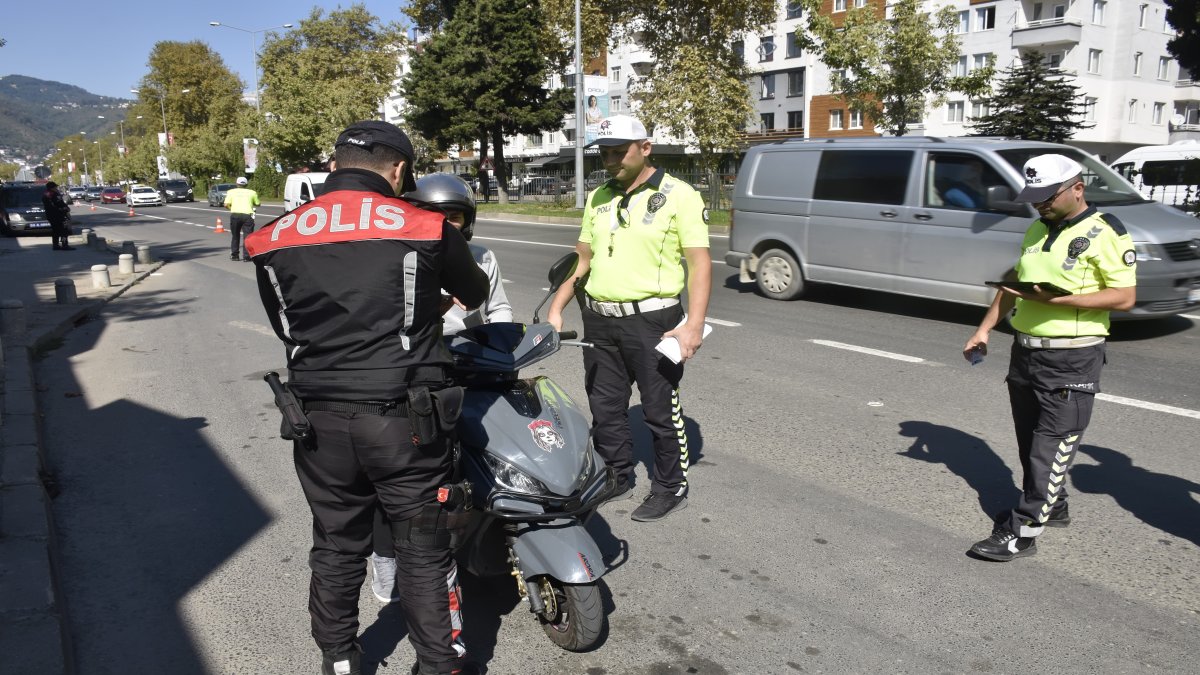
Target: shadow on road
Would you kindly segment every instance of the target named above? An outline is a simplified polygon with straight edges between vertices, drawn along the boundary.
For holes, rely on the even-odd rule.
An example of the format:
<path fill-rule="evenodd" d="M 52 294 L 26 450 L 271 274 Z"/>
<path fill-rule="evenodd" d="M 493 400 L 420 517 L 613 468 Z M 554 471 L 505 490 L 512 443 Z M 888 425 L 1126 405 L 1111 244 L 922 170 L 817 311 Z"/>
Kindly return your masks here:
<path fill-rule="evenodd" d="M 1020 490 L 1015 484 L 1012 471 L 1003 460 L 990 446 L 979 438 L 954 428 L 921 421 L 906 421 L 900 423 L 899 435 L 914 439 L 913 444 L 899 455 L 935 464 L 944 464 L 948 470 L 964 479 L 971 488 L 977 492 L 980 509 L 992 519 L 1003 510 L 1011 507 L 1020 498 Z"/>
<path fill-rule="evenodd" d="M 1095 494 L 1108 494 L 1124 509 L 1147 524 L 1166 533 L 1200 545 L 1200 484 L 1175 476 L 1155 472 L 1136 466 L 1129 456 L 1109 448 L 1085 445 L 1078 452 L 1095 460 L 1097 464 L 1075 464 L 1070 471 L 1072 485 L 1080 492 Z"/>
<path fill-rule="evenodd" d="M 638 404 L 630 408 L 629 415 L 633 439 L 633 451 L 635 464 L 641 464 L 647 476 L 652 476 L 655 457 L 652 435 L 645 423 L 642 406 Z M 685 431 L 687 438 L 689 458 L 689 467 L 694 467 L 699 463 L 703 456 L 704 439 L 699 425 L 696 421 L 685 414 L 684 419 Z M 640 481 L 644 478 L 639 474 L 636 480 Z"/>

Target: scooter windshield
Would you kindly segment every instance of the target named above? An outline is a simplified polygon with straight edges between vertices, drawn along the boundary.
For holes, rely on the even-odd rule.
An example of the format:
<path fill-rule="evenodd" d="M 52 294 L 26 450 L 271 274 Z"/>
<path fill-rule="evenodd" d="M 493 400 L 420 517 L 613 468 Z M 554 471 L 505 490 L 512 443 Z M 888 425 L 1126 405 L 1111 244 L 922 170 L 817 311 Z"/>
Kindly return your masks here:
<path fill-rule="evenodd" d="M 456 366 L 480 372 L 514 372 L 557 351 L 559 344 L 558 334 L 548 322 L 530 325 L 518 323 L 493 323 L 462 330 L 448 340 L 448 347 L 454 358 Z"/>

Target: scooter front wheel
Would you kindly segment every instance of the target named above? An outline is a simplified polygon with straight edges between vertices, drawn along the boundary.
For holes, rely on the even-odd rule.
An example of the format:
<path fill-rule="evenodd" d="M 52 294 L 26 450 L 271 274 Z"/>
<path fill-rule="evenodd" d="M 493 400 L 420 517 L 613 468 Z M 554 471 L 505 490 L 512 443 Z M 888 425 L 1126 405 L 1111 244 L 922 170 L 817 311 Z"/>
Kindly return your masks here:
<path fill-rule="evenodd" d="M 596 583 L 578 584 L 566 584 L 549 577 L 540 577 L 537 586 L 545 603 L 545 609 L 538 617 L 546 634 L 553 643 L 568 651 L 581 652 L 589 650 L 596 646 L 604 631 L 606 620 L 602 598 Z"/>

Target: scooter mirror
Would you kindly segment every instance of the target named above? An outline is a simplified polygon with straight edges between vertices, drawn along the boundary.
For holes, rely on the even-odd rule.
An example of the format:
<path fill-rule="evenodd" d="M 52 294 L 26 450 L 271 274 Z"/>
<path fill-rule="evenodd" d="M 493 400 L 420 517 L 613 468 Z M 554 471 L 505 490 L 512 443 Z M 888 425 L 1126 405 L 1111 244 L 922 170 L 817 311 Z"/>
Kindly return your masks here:
<path fill-rule="evenodd" d="M 579 256 L 577 252 L 571 252 L 561 258 L 553 264 L 548 273 L 548 278 L 551 292 L 555 291 L 568 279 L 572 276 L 577 268 Z"/>

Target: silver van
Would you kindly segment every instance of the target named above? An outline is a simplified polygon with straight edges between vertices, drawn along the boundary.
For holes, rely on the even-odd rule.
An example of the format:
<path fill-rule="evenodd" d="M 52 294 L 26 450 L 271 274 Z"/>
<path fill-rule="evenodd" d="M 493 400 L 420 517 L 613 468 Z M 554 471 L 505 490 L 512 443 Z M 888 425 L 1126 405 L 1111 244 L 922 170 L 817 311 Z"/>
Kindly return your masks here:
<path fill-rule="evenodd" d="M 999 279 L 1015 264 L 1024 232 L 1038 215 L 1031 205 L 1011 201 L 1024 182 L 1020 173 L 1030 156 L 1051 152 L 1067 155 L 1083 165 L 1087 203 L 1120 219 L 1134 240 L 1139 265 L 1137 303 L 1127 316 L 1148 318 L 1184 312 L 1200 307 L 1200 221 L 1142 196 L 1135 188 L 1091 155 L 1066 145 L 985 138 L 886 137 L 826 140 L 797 140 L 753 147 L 746 153 L 735 187 L 727 264 L 739 269 L 742 282 L 756 281 L 762 294 L 782 301 L 799 297 L 809 283 L 829 283 L 982 306 L 988 305 L 996 292 L 983 282 Z"/>

